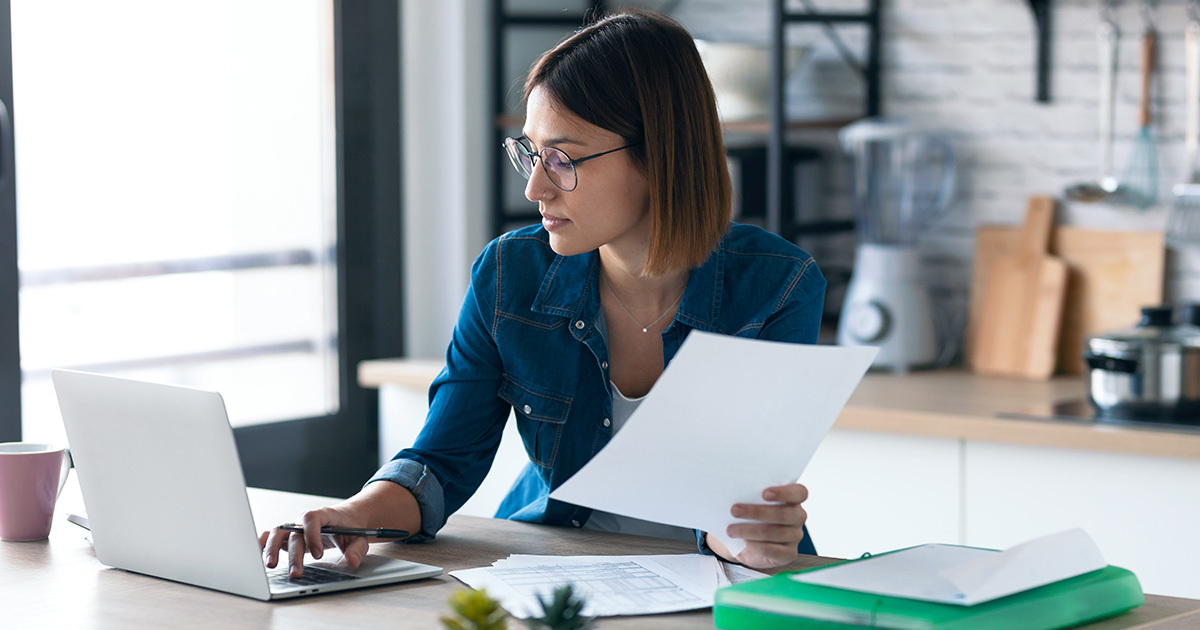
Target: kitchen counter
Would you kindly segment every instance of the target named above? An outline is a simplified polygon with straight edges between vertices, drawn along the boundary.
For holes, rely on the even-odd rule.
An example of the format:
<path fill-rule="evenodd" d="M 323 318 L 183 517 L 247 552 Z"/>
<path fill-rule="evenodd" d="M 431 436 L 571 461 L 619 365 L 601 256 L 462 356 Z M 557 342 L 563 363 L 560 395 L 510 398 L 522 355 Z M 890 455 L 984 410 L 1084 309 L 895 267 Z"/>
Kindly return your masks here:
<path fill-rule="evenodd" d="M 904 374 L 868 373 L 856 390 L 836 422 L 834 429 L 909 435 L 1091 451 L 1184 458 L 1200 460 L 1200 431 L 1175 430 L 1157 426 L 1135 426 L 1069 421 L 1003 418 L 997 414 L 1025 414 L 1050 416 L 1054 403 L 1086 399 L 1086 385 L 1081 377 L 1057 377 L 1046 382 L 979 376 L 963 370 L 944 370 Z M 361 362 L 358 377 L 363 387 L 378 387 L 387 384 L 424 392 L 444 364 L 439 360 L 386 359 Z"/>

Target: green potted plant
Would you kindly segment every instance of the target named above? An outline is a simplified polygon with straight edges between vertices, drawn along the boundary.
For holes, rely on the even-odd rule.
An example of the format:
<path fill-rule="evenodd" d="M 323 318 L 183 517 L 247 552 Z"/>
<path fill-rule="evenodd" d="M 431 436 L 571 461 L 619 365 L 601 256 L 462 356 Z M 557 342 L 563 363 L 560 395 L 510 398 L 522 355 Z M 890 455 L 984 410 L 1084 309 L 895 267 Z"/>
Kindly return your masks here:
<path fill-rule="evenodd" d="M 508 613 L 501 607 L 499 603 L 488 595 L 485 590 L 461 589 L 452 594 L 447 600 L 455 616 L 443 616 L 440 620 L 445 630 L 507 630 Z"/>
<path fill-rule="evenodd" d="M 529 619 L 527 623 L 530 630 L 590 630 L 594 628 L 594 617 L 586 617 L 581 614 L 585 604 L 584 599 L 575 595 L 572 585 L 568 584 L 556 589 L 549 599 L 538 598 L 543 608 L 543 617 Z"/>

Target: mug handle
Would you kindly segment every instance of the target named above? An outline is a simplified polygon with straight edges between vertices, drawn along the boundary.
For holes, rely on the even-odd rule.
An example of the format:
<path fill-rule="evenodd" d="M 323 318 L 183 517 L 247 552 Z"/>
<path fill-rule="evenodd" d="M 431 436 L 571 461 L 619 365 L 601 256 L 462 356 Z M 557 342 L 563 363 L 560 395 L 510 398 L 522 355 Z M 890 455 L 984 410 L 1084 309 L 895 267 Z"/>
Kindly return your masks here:
<path fill-rule="evenodd" d="M 63 458 L 60 476 L 60 480 L 57 497 L 61 495 L 67 481 L 70 469 L 74 468 L 73 459 L 69 448 L 63 448 Z"/>

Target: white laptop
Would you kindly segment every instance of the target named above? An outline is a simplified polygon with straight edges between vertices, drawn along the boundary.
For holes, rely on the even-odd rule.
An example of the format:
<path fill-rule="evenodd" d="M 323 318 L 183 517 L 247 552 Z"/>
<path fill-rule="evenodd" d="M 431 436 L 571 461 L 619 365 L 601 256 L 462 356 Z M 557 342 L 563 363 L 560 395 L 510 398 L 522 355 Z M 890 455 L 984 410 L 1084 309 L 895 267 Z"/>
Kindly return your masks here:
<path fill-rule="evenodd" d="M 369 555 L 354 572 L 343 563 L 315 562 L 306 565 L 303 579 L 289 580 L 284 553 L 278 569 L 268 571 L 264 565 L 240 462 L 222 397 L 215 392 L 56 369 L 51 372 L 86 509 L 96 556 L 105 565 L 262 600 L 271 600 L 432 577 L 443 573 L 439 567 Z"/>

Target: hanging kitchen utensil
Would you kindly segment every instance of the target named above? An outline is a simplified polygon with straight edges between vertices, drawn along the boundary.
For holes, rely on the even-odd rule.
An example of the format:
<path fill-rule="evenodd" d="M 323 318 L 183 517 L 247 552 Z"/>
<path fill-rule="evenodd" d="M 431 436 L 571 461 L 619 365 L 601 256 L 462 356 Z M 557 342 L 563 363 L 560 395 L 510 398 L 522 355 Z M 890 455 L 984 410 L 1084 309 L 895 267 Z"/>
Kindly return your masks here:
<path fill-rule="evenodd" d="M 1100 76 L 1099 103 L 1099 117 L 1100 161 L 1099 180 L 1095 182 L 1083 182 L 1072 185 L 1066 189 L 1066 194 L 1071 200 L 1087 202 L 1098 202 L 1106 199 L 1118 191 L 1119 183 L 1114 174 L 1113 164 L 1114 116 L 1115 86 L 1119 32 L 1114 18 L 1112 0 L 1103 0 L 1101 4 L 1101 13 L 1097 34 L 1099 49 L 1098 71 Z"/>
<path fill-rule="evenodd" d="M 1185 30 L 1185 66 L 1186 70 L 1185 121 L 1185 180 L 1174 186 L 1175 199 L 1167 221 L 1166 240 L 1174 246 L 1200 245 L 1200 171 L 1197 167 L 1197 154 L 1200 147 L 1200 0 L 1190 0 L 1188 10 L 1189 20 Z"/>
<path fill-rule="evenodd" d="M 1123 199 L 1129 204 L 1141 209 L 1145 209 L 1155 204 L 1158 198 L 1158 171 L 1155 141 L 1151 127 L 1151 90 L 1156 58 L 1157 34 L 1153 25 L 1149 0 L 1142 0 L 1141 4 L 1144 26 L 1141 45 L 1141 91 L 1138 115 L 1139 131 L 1134 143 L 1131 159 L 1125 174 L 1121 189 Z"/>

